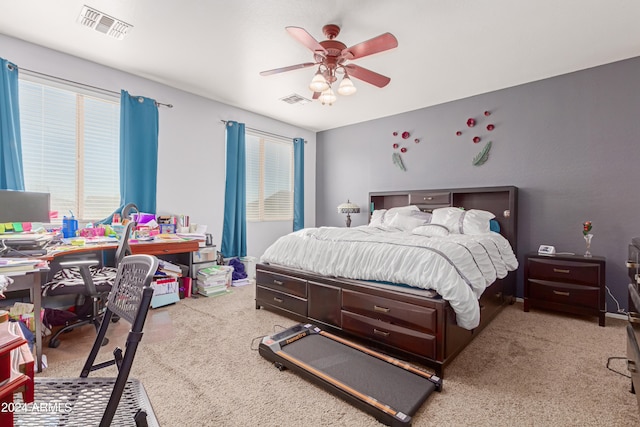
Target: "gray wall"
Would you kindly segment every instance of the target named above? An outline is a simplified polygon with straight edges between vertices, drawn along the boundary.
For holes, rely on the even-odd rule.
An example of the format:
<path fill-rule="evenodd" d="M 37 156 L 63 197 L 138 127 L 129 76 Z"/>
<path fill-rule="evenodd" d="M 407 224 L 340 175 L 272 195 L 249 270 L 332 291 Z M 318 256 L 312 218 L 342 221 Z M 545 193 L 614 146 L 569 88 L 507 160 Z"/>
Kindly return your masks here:
<path fill-rule="evenodd" d="M 173 104 L 175 108 L 160 107 L 157 209 L 159 214 L 188 214 L 193 223 L 206 224 L 219 248 L 223 222 L 225 170 L 225 129 L 220 120 L 235 120 L 253 128 L 290 137 L 303 137 L 307 142 L 305 149 L 305 224 L 312 227 L 315 223 L 315 133 L 262 116 L 107 67 L 0 34 L 0 56 L 15 63 L 19 67 L 118 92 L 123 89 L 134 95 L 141 95 L 155 99 L 159 102 Z M 292 222 L 267 222 L 263 223 L 247 223 L 247 243 L 248 255 L 258 257 L 277 238 L 292 230 Z"/>
<path fill-rule="evenodd" d="M 635 189 L 640 163 L 640 57 L 619 62 L 381 119 L 319 133 L 317 137 L 317 225 L 344 225 L 344 217 L 336 212 L 336 206 L 348 198 L 360 205 L 364 213 L 352 215 L 354 225 L 366 224 L 368 195 L 370 191 L 512 185 L 519 187 L 518 259 L 522 263 L 525 252 L 536 251 L 540 244 L 554 244 L 558 251 L 585 253 L 585 244 L 582 234 L 582 224 L 586 219 L 593 222 L 592 254 L 607 257 L 607 285 L 622 307 L 626 309 L 628 304 L 626 287 L 629 281 L 625 264 L 629 239 L 640 235 L 640 206 Z M 391 162 L 394 141 L 407 146 L 408 150 L 403 156 L 407 171 L 403 172 Z M 483 166 L 472 166 L 472 159 L 490 139 L 493 143 L 489 159 Z M 406 143 L 391 133 L 406 131 L 412 134 Z M 523 268 L 518 271 L 518 296 L 522 296 Z M 468 117 L 474 117 L 480 123 L 472 129 L 465 126 Z M 607 310 L 617 312 L 615 301 L 607 295 Z M 495 124 L 495 130 L 489 133 L 484 127 L 489 123 Z M 475 134 L 483 139 L 478 145 L 471 141 Z M 492 112 L 488 118 L 482 114 L 486 109 Z M 457 130 L 463 131 L 462 137 L 454 135 Z"/>

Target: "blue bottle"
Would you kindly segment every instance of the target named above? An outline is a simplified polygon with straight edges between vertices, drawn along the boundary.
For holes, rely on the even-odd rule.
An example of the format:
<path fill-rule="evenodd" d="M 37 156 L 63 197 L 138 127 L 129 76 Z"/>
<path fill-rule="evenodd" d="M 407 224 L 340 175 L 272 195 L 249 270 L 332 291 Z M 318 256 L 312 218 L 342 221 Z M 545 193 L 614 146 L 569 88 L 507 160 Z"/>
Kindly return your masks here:
<path fill-rule="evenodd" d="M 76 237 L 78 226 L 78 221 L 72 215 L 70 218 L 64 215 L 63 220 L 62 232 L 64 238 L 71 238 Z"/>

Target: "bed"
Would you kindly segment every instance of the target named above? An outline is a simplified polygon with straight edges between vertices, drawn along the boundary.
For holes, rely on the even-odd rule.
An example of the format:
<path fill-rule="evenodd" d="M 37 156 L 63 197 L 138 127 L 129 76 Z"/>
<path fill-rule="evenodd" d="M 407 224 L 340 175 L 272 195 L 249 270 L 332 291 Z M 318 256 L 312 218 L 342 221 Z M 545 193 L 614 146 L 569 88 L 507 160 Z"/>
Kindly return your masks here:
<path fill-rule="evenodd" d="M 302 230 L 282 237 L 266 250 L 256 268 L 256 307 L 273 310 L 298 321 L 314 323 L 333 332 L 348 336 L 383 351 L 430 366 L 440 375 L 444 375 L 444 368 L 499 312 L 504 305 L 514 301 L 517 239 L 517 187 L 509 186 L 369 193 L 371 212 L 369 225 L 350 228 L 338 227 L 322 227 Z"/>

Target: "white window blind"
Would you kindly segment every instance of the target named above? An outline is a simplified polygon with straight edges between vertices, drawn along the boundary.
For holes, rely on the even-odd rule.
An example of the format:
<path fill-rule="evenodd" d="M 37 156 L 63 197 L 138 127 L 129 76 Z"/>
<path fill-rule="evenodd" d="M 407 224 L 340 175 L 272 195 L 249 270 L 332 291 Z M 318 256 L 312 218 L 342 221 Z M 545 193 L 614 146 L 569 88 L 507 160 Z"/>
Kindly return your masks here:
<path fill-rule="evenodd" d="M 119 101 L 84 94 L 71 86 L 67 88 L 21 78 L 19 82 L 19 99 L 25 186 L 27 191 L 47 192 L 51 194 L 51 210 L 59 213 L 58 221 L 71 210 L 79 220 L 95 221 L 106 217 L 118 207 L 120 201 L 119 188 L 119 140 L 120 112 Z"/>
<path fill-rule="evenodd" d="M 246 146 L 246 215 L 247 221 L 285 221 L 293 219 L 293 146 L 292 141 L 264 135 L 247 129 L 245 138 Z"/>

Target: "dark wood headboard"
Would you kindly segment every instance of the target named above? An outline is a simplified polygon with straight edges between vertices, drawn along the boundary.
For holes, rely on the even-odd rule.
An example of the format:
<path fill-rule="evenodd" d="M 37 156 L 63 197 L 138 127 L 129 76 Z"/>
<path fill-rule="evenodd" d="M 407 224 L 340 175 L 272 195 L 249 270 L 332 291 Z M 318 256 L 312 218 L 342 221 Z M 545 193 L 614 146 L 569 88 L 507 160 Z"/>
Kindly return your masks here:
<path fill-rule="evenodd" d="M 453 206 L 468 209 L 478 209 L 492 212 L 500 225 L 500 232 L 510 243 L 515 253 L 517 249 L 517 219 L 518 189 L 514 186 L 502 186 L 498 187 L 488 187 L 441 189 L 410 190 L 406 191 L 373 192 L 369 193 L 370 213 L 374 210 L 411 205 L 417 205 L 421 210 L 430 211 L 439 207 Z"/>

